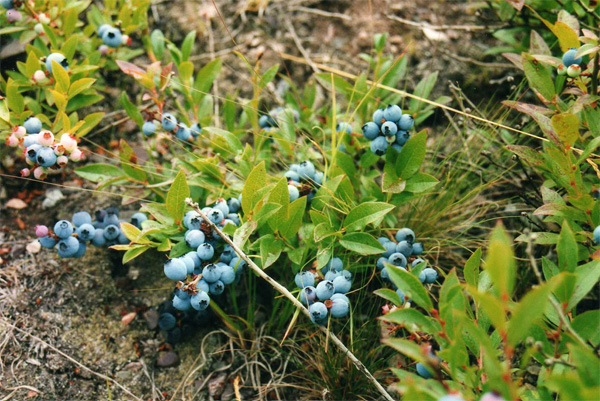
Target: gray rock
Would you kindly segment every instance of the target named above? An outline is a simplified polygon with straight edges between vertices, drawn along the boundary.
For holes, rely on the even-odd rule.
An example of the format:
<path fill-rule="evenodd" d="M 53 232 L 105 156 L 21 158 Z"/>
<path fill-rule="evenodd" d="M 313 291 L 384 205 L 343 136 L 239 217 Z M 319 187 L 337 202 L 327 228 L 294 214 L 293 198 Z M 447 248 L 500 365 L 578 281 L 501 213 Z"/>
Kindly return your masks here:
<path fill-rule="evenodd" d="M 180 361 L 179 357 L 175 352 L 171 351 L 167 352 L 165 352 L 160 354 L 156 362 L 156 366 L 161 367 L 171 367 L 176 366 L 178 365 Z"/>

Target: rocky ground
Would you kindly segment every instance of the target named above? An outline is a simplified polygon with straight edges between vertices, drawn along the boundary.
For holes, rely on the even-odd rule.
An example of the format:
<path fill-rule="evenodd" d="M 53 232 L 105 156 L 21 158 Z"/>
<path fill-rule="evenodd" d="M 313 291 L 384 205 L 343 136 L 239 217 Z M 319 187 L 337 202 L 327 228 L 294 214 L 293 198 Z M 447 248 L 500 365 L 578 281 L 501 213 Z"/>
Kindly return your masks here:
<path fill-rule="evenodd" d="M 92 210 L 119 203 L 119 198 L 80 190 L 71 190 L 49 185 L 4 178 L 0 182 L 0 393 L 3 400 L 95 400 L 232 399 L 238 382 L 242 399 L 295 399 L 308 393 L 285 388 L 286 378 L 298 367 L 288 361 L 296 350 L 292 348 L 279 348 L 277 339 L 258 336 L 251 347 L 252 352 L 236 349 L 228 335 L 216 321 L 210 320 L 191 330 L 183 342 L 171 348 L 156 327 L 158 306 L 169 295 L 170 285 L 163 277 L 159 254 L 149 255 L 123 267 L 119 257 L 101 249 L 90 249 L 82 260 L 61 260 L 55 254 L 36 246 L 32 228 L 37 224 L 50 224 L 79 210 Z M 287 53 L 357 74 L 366 67 L 357 54 L 371 51 L 373 33 L 389 32 L 388 52 L 398 55 L 406 51 L 411 59 L 411 86 L 429 71 L 441 72 L 435 94 L 448 94 L 447 81 L 457 82 L 476 102 L 484 98 L 483 88 L 491 93 L 506 91 L 502 79 L 516 72 L 502 59 L 484 59 L 481 53 L 495 41 L 486 28 L 485 15 L 479 15 L 471 2 L 413 0 L 327 1 L 275 0 L 216 1 L 219 13 L 210 1 L 179 1 L 157 1 L 152 8 L 152 22 L 176 43 L 191 29 L 199 31 L 198 50 L 193 58 L 201 65 L 215 56 L 222 56 L 225 68 L 216 88 L 217 93 L 245 92 L 249 76 L 232 50 L 238 50 L 254 61 L 261 53 L 263 67 L 281 62 L 292 79 L 300 84 L 312 74 L 311 66 L 283 60 L 278 53 Z M 448 121 L 442 118 L 429 124 L 444 129 Z M 80 181 L 66 181 L 67 186 L 82 186 Z M 136 206 L 123 207 L 125 214 Z M 48 182 L 63 182 L 57 178 Z"/>

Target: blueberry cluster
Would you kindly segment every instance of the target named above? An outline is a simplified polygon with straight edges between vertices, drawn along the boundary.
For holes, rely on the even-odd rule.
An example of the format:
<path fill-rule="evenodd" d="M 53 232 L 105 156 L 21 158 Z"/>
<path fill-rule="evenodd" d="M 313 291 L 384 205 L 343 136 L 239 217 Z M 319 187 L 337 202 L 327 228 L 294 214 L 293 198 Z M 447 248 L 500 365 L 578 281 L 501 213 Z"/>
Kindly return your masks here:
<path fill-rule="evenodd" d="M 570 77 L 575 78 L 577 77 L 582 73 L 580 65 L 582 62 L 582 57 L 576 58 L 577 48 L 571 48 L 563 54 L 562 59 L 562 64 L 560 64 L 557 71 L 559 75 L 567 75 Z"/>
<path fill-rule="evenodd" d="M 178 122 L 177 118 L 172 114 L 168 113 L 163 113 L 161 120 L 161 124 L 163 129 L 168 132 L 174 132 L 177 138 L 184 141 L 196 140 L 202 131 L 202 127 L 199 123 L 195 123 L 189 128 L 184 122 Z M 157 127 L 155 121 L 152 117 L 144 123 L 142 127 L 142 132 L 145 136 L 149 137 L 155 134 Z"/>
<path fill-rule="evenodd" d="M 174 307 L 172 302 L 170 300 L 162 303 L 158 309 L 159 315 L 158 328 L 165 333 L 167 343 L 172 344 L 172 345 L 178 343 L 186 332 L 194 333 L 194 330 L 186 330 L 197 326 L 205 325 L 209 317 L 209 310 L 204 310 L 198 311 L 194 309 L 190 309 L 185 311 L 180 311 Z"/>
<path fill-rule="evenodd" d="M 6 143 L 9 146 L 22 148 L 26 157 L 26 161 L 30 168 L 25 168 L 21 170 L 21 175 L 25 177 L 30 175 L 33 171 L 34 178 L 44 180 L 50 169 L 57 170 L 65 166 L 69 160 L 76 162 L 81 160 L 83 156 L 82 152 L 78 147 L 76 138 L 66 133 L 62 134 L 59 140 L 51 131 L 42 129 L 42 123 L 40 119 L 32 116 L 25 120 L 22 126 L 17 126 L 13 128 L 11 135 L 7 138 Z"/>
<path fill-rule="evenodd" d="M 381 156 L 385 154 L 390 144 L 398 153 L 410 137 L 409 130 L 413 128 L 414 124 L 414 118 L 409 114 L 403 114 L 401 108 L 396 105 L 390 105 L 384 109 L 377 109 L 373 115 L 373 121 L 367 123 L 363 125 L 362 130 L 364 137 L 371 141 L 370 149 L 376 155 Z"/>
<path fill-rule="evenodd" d="M 15 1 L 11 0 L 0 0 L 0 6 L 7 10 L 6 15 L 7 19 L 9 23 L 17 22 L 22 20 L 22 16 L 20 12 L 16 9 L 15 5 Z"/>
<path fill-rule="evenodd" d="M 307 196 L 309 203 L 314 197 L 317 189 L 323 184 L 324 176 L 323 172 L 317 171 L 314 165 L 309 161 L 304 161 L 299 164 L 294 164 L 290 165 L 290 169 L 283 175 L 288 179 L 288 187 L 290 202 L 293 202 L 301 196 Z"/>
<path fill-rule="evenodd" d="M 332 258 L 328 263 L 320 272 L 325 275 L 322 277 L 311 271 L 302 271 L 296 274 L 295 279 L 296 286 L 300 288 L 300 300 L 308 306 L 312 322 L 319 324 L 325 324 L 329 315 L 335 318 L 342 318 L 348 315 L 350 308 L 349 298 L 345 295 L 350 291 L 352 283 L 352 275 L 349 271 L 344 269 L 343 263 L 340 258 Z M 315 285 L 316 279 L 321 279 L 316 286 Z"/>
<path fill-rule="evenodd" d="M 184 311 L 193 308 L 197 310 L 204 310 L 209 306 L 210 300 L 209 294 L 219 295 L 224 292 L 225 286 L 239 281 L 246 263 L 236 255 L 231 245 L 221 245 L 222 239 L 217 233 L 213 231 L 197 212 L 190 211 L 185 214 L 183 224 L 188 229 L 185 234 L 184 239 L 188 247 L 196 250 L 187 253 L 181 257 L 170 259 L 164 264 L 164 273 L 171 280 L 178 281 L 176 291 L 172 301 L 175 308 Z M 202 211 L 211 222 L 222 228 L 228 224 L 239 225 L 242 221 L 237 213 L 241 208 L 240 200 L 236 198 L 231 198 L 227 201 L 220 199 L 212 207 L 205 207 Z"/>
<path fill-rule="evenodd" d="M 279 126 L 279 121 L 283 116 L 286 111 L 291 111 L 295 122 L 299 122 L 299 115 L 298 111 L 291 109 L 287 109 L 283 107 L 276 107 L 267 114 L 262 115 L 259 119 L 258 123 L 260 127 L 266 131 L 271 131 L 275 129 Z"/>
<path fill-rule="evenodd" d="M 127 35 L 122 33 L 120 29 L 109 24 L 103 24 L 98 27 L 97 33 L 98 37 L 102 39 L 103 43 L 98 49 L 102 55 L 106 55 L 110 48 L 116 48 L 123 44 L 123 45 L 127 45 L 131 44 L 131 38 Z"/>
<path fill-rule="evenodd" d="M 119 219 L 119 211 L 114 207 L 96 211 L 94 222 L 88 212 L 82 211 L 76 212 L 72 217 L 71 221 L 63 220 L 58 221 L 51 231 L 47 226 L 39 225 L 35 227 L 35 232 L 41 245 L 46 248 L 56 248 L 61 258 L 80 258 L 85 254 L 88 242 L 97 247 L 107 247 L 118 244 L 126 244 L 130 242 L 121 230 L 120 223 L 124 221 Z M 136 213 L 130 218 L 130 223 L 141 229 L 142 222 L 148 219 L 144 213 Z"/>

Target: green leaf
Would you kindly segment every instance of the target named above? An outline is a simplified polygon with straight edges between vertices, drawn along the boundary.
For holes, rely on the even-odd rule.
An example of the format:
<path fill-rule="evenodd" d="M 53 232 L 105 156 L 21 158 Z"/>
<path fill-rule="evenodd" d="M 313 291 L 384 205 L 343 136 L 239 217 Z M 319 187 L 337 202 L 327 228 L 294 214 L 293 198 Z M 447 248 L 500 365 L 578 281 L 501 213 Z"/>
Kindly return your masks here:
<path fill-rule="evenodd" d="M 465 265 L 463 272 L 465 280 L 467 283 L 475 287 L 478 285 L 479 269 L 480 265 L 482 252 L 481 248 L 478 248 L 469 258 Z"/>
<path fill-rule="evenodd" d="M 306 207 L 308 197 L 304 196 L 297 199 L 291 203 L 288 209 L 288 215 L 286 219 L 286 224 L 282 227 L 280 227 L 279 232 L 284 238 L 289 239 L 296 235 L 302 225 L 302 221 Z"/>
<path fill-rule="evenodd" d="M 590 262 L 578 267 L 575 272 L 577 277 L 575 287 L 567 308 L 567 310 L 573 309 L 597 284 L 600 278 L 600 261 L 594 260 Z"/>
<path fill-rule="evenodd" d="M 76 174 L 85 179 L 94 182 L 99 182 L 104 181 L 112 178 L 125 176 L 123 170 L 116 166 L 107 164 L 90 164 L 77 168 L 75 171 Z"/>
<path fill-rule="evenodd" d="M 122 263 L 124 264 L 130 261 L 139 256 L 146 251 L 151 248 L 150 246 L 146 245 L 140 245 L 138 246 L 133 246 L 132 248 L 125 252 L 122 259 Z"/>
<path fill-rule="evenodd" d="M 181 47 L 182 61 L 186 62 L 189 58 L 194 46 L 196 35 L 196 31 L 194 30 L 187 34 L 183 42 Z"/>
<path fill-rule="evenodd" d="M 554 115 L 551 119 L 551 123 L 555 131 L 558 135 L 561 140 L 564 144 L 569 146 L 573 146 L 576 141 L 579 137 L 579 121 L 576 115 L 569 113 L 563 113 Z"/>
<path fill-rule="evenodd" d="M 266 71 L 260 78 L 259 87 L 261 90 L 265 88 L 266 85 L 274 79 L 277 73 L 279 68 L 279 64 L 275 64 Z"/>
<path fill-rule="evenodd" d="M 357 206 L 350 211 L 344 221 L 344 228 L 348 231 L 361 230 L 369 224 L 379 222 L 382 220 L 385 215 L 395 208 L 395 206 L 382 202 L 366 202 Z"/>
<path fill-rule="evenodd" d="M 174 219 L 176 224 L 179 224 L 183 218 L 185 207 L 186 209 L 185 199 L 190 197 L 190 190 L 188 186 L 184 171 L 180 170 L 172 184 L 167 194 L 166 201 L 166 206 L 169 214 Z"/>
<path fill-rule="evenodd" d="M 600 343 L 600 310 L 590 310 L 580 314 L 572 321 L 571 325 L 574 330 L 585 340 L 590 341 L 594 346 L 598 346 Z"/>
<path fill-rule="evenodd" d="M 69 76 L 67 72 L 63 67 L 63 66 L 58 63 L 54 60 L 52 60 L 52 71 L 56 84 L 55 88 L 59 91 L 66 94 L 68 92 L 70 85 L 70 80 Z"/>
<path fill-rule="evenodd" d="M 120 224 L 121 230 L 126 237 L 131 241 L 133 242 L 140 236 L 141 232 L 137 227 L 129 223 L 125 222 L 121 222 Z"/>
<path fill-rule="evenodd" d="M 383 339 L 383 343 L 395 349 L 401 353 L 418 362 L 422 362 L 426 361 L 425 355 L 421 348 L 416 342 L 408 340 L 397 338 L 388 338 L 384 340 Z"/>
<path fill-rule="evenodd" d="M 126 91 L 123 91 L 120 100 L 121 104 L 124 108 L 128 116 L 141 128 L 144 124 L 144 120 L 139 110 L 135 105 L 131 103 L 129 99 Z"/>
<path fill-rule="evenodd" d="M 497 330 L 504 334 L 506 327 L 506 314 L 504 306 L 500 298 L 489 292 L 479 291 L 475 288 L 467 285 L 468 292 L 474 299 L 478 307 L 482 310 L 492 323 Z"/>
<path fill-rule="evenodd" d="M 84 124 L 80 126 L 75 137 L 80 138 L 84 136 L 100 123 L 104 116 L 104 112 L 98 112 L 87 115 L 84 119 Z"/>
<path fill-rule="evenodd" d="M 428 294 L 419 279 L 404 269 L 387 263 L 386 268 L 392 281 L 405 295 L 405 297 L 409 298 L 429 312 L 433 308 L 433 304 Z"/>
<path fill-rule="evenodd" d="M 395 165 L 395 169 L 397 176 L 404 180 L 408 179 L 418 172 L 425 158 L 426 150 L 427 132 L 423 130 L 409 139 L 403 147 L 398 157 Z"/>
<path fill-rule="evenodd" d="M 514 288 L 516 276 L 516 270 L 513 251 L 511 247 L 511 242 L 502 225 L 499 223 L 492 233 L 489 244 L 486 260 L 484 267 L 489 274 L 491 279 L 500 295 L 510 297 Z"/>
<path fill-rule="evenodd" d="M 257 223 L 251 220 L 242 224 L 235 232 L 233 238 L 234 243 L 237 247 L 242 248 L 250 236 L 257 228 Z"/>
<path fill-rule="evenodd" d="M 523 68 L 528 81 L 531 88 L 538 92 L 546 101 L 551 101 L 556 95 L 554 82 L 550 70 L 533 56 L 523 52 L 522 57 Z"/>
<path fill-rule="evenodd" d="M 281 240 L 277 240 L 273 235 L 269 234 L 270 235 L 263 236 L 260 240 L 260 252 L 262 263 L 262 268 L 265 269 L 275 263 L 279 257 L 282 251 L 283 247 L 283 243 Z"/>
<path fill-rule="evenodd" d="M 436 178 L 428 174 L 424 173 L 418 172 L 406 181 L 405 191 L 415 193 L 421 193 L 429 190 L 435 187 L 439 182 Z"/>
<path fill-rule="evenodd" d="M 574 272 L 577 266 L 578 258 L 578 249 L 576 240 L 574 234 L 566 220 L 565 220 L 562 226 L 557 245 L 558 262 L 559 269 L 562 271 Z"/>
<path fill-rule="evenodd" d="M 150 37 L 150 41 L 152 48 L 152 50 L 157 59 L 162 60 L 165 47 L 165 39 L 163 34 L 160 30 L 156 29 L 152 31 Z"/>
<path fill-rule="evenodd" d="M 222 62 L 220 58 L 217 58 L 204 66 L 197 74 L 195 79 L 193 97 L 195 102 L 199 103 L 209 91 L 214 81 L 220 73 Z"/>
<path fill-rule="evenodd" d="M 427 317 L 420 312 L 414 309 L 410 309 L 402 308 L 386 314 L 378 318 L 384 321 L 401 325 L 411 332 L 422 331 L 431 334 L 435 334 L 438 330 L 435 324 L 431 320 L 431 318 Z"/>
<path fill-rule="evenodd" d="M 385 248 L 371 235 L 366 233 L 351 233 L 345 235 L 339 241 L 342 246 L 347 249 L 362 255 L 372 255 L 379 254 L 385 252 Z"/>
<path fill-rule="evenodd" d="M 242 193 L 242 208 L 245 214 L 249 214 L 256 204 L 257 200 L 255 197 L 258 191 L 266 186 L 266 170 L 264 161 L 255 166 L 246 179 Z"/>
<path fill-rule="evenodd" d="M 390 289 L 386 288 L 380 288 L 382 289 L 375 290 L 374 293 L 379 296 L 391 302 L 396 306 L 400 306 L 403 304 L 402 300 L 398 294 L 394 291 Z"/>
<path fill-rule="evenodd" d="M 145 182 L 147 177 L 145 171 L 141 167 L 137 165 L 137 156 L 134 151 L 128 143 L 123 139 L 121 139 L 120 144 L 120 151 L 119 155 L 121 162 L 121 166 L 127 176 L 136 181 Z"/>
<path fill-rule="evenodd" d="M 543 317 L 546 304 L 552 288 L 551 282 L 547 282 L 542 285 L 535 288 L 529 292 L 523 297 L 512 311 L 508 329 L 508 342 L 514 347 L 526 338 L 529 334 L 532 327 Z"/>

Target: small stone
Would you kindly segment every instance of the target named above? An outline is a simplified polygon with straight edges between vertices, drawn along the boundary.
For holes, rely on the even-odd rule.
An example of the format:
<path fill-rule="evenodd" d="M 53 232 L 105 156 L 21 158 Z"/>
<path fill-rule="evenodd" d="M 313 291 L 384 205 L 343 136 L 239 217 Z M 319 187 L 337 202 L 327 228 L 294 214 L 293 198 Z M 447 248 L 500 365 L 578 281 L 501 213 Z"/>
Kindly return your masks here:
<path fill-rule="evenodd" d="M 130 312 L 122 317 L 121 321 L 123 325 L 129 325 L 133 320 L 136 316 L 138 314 L 135 312 Z"/>
<path fill-rule="evenodd" d="M 27 202 L 26 204 L 23 200 L 16 198 L 12 198 L 6 203 L 6 207 L 15 209 L 19 210 L 27 207 Z"/>
<path fill-rule="evenodd" d="M 156 362 L 156 366 L 161 367 L 171 367 L 176 366 L 180 363 L 179 357 L 175 352 L 171 351 L 163 353 L 161 353 L 158 358 Z"/>
<path fill-rule="evenodd" d="M 147 323 L 148 329 L 151 330 L 155 330 L 158 326 L 159 317 L 159 313 L 157 311 L 153 310 L 149 310 L 145 312 L 144 312 L 143 316 Z"/>
<path fill-rule="evenodd" d="M 208 383 L 208 391 L 210 396 L 214 398 L 218 398 L 223 393 L 225 386 L 227 377 L 227 373 L 220 373 L 217 377 L 210 379 Z"/>
<path fill-rule="evenodd" d="M 37 240 L 33 240 L 33 241 L 28 244 L 27 243 L 26 249 L 28 253 L 34 254 L 39 253 L 41 249 L 41 245 L 39 241 Z"/>
<path fill-rule="evenodd" d="M 12 259 L 16 259 L 17 258 L 25 253 L 26 248 L 24 245 L 20 244 L 14 244 L 16 245 L 12 246 L 10 253 L 10 255 Z"/>

